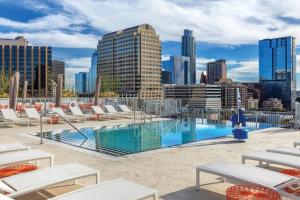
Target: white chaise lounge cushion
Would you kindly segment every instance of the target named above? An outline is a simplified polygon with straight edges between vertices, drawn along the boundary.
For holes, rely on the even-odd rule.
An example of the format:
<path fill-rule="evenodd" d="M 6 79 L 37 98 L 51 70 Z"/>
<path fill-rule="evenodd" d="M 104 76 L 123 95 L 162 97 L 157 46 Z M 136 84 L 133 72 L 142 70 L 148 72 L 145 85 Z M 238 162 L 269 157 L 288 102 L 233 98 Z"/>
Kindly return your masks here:
<path fill-rule="evenodd" d="M 294 180 L 294 178 L 290 176 L 286 175 L 280 173 L 265 169 L 252 166 L 248 166 L 243 164 L 233 163 L 228 162 L 224 161 L 219 161 L 215 162 L 202 165 L 198 167 L 202 171 L 222 176 L 226 177 L 231 178 L 234 180 L 238 180 L 252 183 L 262 185 L 273 188 L 287 182 Z"/>
<path fill-rule="evenodd" d="M 37 111 L 36 108 L 25 108 L 25 111 L 28 118 L 39 119 L 40 119 L 40 115 Z"/>
<path fill-rule="evenodd" d="M 157 190 L 138 184 L 122 179 L 114 180 L 102 183 L 85 188 L 53 198 L 52 200 L 93 200 L 97 199 L 110 200 L 139 200 L 148 198 L 157 195 Z"/>
<path fill-rule="evenodd" d="M 290 147 L 276 147 L 278 148 L 266 149 L 266 151 L 276 153 L 290 155 L 296 156 L 300 156 L 300 150 L 296 148 Z"/>
<path fill-rule="evenodd" d="M 69 107 L 69 108 L 73 115 L 84 116 L 84 115 L 80 109 L 81 108 L 75 107 Z"/>
<path fill-rule="evenodd" d="M 127 105 L 118 105 L 120 109 L 124 112 L 133 112 L 133 111 L 129 109 Z"/>
<path fill-rule="evenodd" d="M 14 197 L 19 196 L 33 191 L 53 185 L 76 179 L 82 178 L 93 175 L 97 175 L 98 173 L 97 171 L 91 168 L 81 165 L 77 163 L 70 163 L 68 164 L 58 165 L 49 168 L 45 168 L 38 170 L 17 175 L 0 179 L 0 181 L 6 184 L 10 187 L 16 190 L 7 196 Z"/>
<path fill-rule="evenodd" d="M 28 150 L 31 148 L 20 143 L 9 143 L 7 144 L 0 144 L 0 153 L 6 153 L 16 151 Z"/>
<path fill-rule="evenodd" d="M 281 154 L 269 152 L 261 151 L 256 151 L 254 152 L 248 153 L 243 155 L 243 160 L 244 158 L 247 159 L 254 160 L 271 163 L 280 165 L 285 166 L 296 168 L 300 168 L 300 157 L 288 155 Z"/>
<path fill-rule="evenodd" d="M 46 152 L 38 150 L 28 150 L 28 151 L 10 152 L 11 153 L 0 154 L 0 166 L 12 165 L 13 164 L 21 163 L 38 160 L 45 159 L 52 159 L 52 155 Z"/>
<path fill-rule="evenodd" d="M 111 105 L 104 105 L 105 109 L 110 113 L 118 113 L 118 111 Z"/>

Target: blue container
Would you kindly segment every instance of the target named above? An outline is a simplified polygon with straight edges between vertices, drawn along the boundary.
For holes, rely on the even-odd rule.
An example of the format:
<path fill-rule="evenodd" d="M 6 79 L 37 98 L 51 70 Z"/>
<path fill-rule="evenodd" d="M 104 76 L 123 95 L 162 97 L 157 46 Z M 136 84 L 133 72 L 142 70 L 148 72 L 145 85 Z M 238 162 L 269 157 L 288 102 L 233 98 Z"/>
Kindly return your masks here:
<path fill-rule="evenodd" d="M 240 140 L 244 140 L 248 139 L 248 132 L 246 130 L 237 128 L 238 129 L 233 129 L 233 134 L 235 139 Z"/>

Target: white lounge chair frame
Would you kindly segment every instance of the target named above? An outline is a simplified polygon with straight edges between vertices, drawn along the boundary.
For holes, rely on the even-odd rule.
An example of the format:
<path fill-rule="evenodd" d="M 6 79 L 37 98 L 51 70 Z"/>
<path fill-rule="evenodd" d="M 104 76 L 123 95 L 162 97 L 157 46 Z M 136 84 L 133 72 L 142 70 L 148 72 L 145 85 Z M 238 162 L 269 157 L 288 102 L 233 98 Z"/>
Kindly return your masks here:
<path fill-rule="evenodd" d="M 113 115 L 116 115 L 118 117 L 122 117 L 120 116 L 124 117 L 128 117 L 128 114 L 130 113 L 123 112 L 119 112 L 111 105 L 104 105 L 105 108 L 107 112 Z"/>
<path fill-rule="evenodd" d="M 300 157 L 275 153 L 270 152 L 258 151 L 256 152 L 254 152 L 247 154 L 242 155 L 242 163 L 245 164 L 246 162 L 246 160 L 250 160 L 259 161 L 260 166 L 261 165 L 264 163 L 266 163 L 266 165 L 268 168 L 270 164 L 275 164 L 289 167 L 296 168 L 300 168 Z"/>
<path fill-rule="evenodd" d="M 122 179 L 117 179 L 110 181 L 90 186 L 77 190 L 49 199 L 50 200 L 68 200 L 83 199 L 81 200 L 88 199 L 86 200 L 94 199 L 97 197 L 102 198 L 106 200 L 116 200 L 121 198 L 125 200 L 141 200 L 153 197 L 154 200 L 158 200 L 158 194 L 157 190 L 150 188 Z M 6 196 L 0 194 L 0 200 L 14 200 Z M 115 191 L 118 189 L 118 192 Z"/>
<path fill-rule="evenodd" d="M 95 115 L 84 114 L 80 108 L 78 107 L 71 107 L 69 108 L 72 114 L 72 115 L 80 117 L 82 119 L 86 120 Z"/>
<path fill-rule="evenodd" d="M 36 109 L 37 108 L 26 108 L 24 109 L 28 119 L 36 121 L 36 122 L 38 125 L 41 119 L 40 115 Z M 52 118 L 48 117 L 44 117 L 43 115 L 42 120 L 46 121 L 50 120 L 50 124 L 52 125 Z"/>
<path fill-rule="evenodd" d="M 28 151 L 12 152 L 8 153 L 0 154 L 0 167 L 14 165 L 14 164 L 18 164 L 31 162 L 35 161 L 38 166 L 40 160 L 49 160 L 49 165 L 52 166 L 54 161 L 53 155 L 50 154 L 46 152 L 38 150 L 26 150 Z"/>
<path fill-rule="evenodd" d="M 290 147 L 277 147 L 279 148 L 266 149 L 267 152 L 271 152 L 276 153 L 288 155 L 296 156 L 300 157 L 300 150 L 296 148 Z"/>
<path fill-rule="evenodd" d="M 29 123 L 30 123 L 29 119 L 25 118 L 21 118 L 17 117 L 17 116 L 14 110 L 12 109 L 0 109 L 1 112 L 4 120 L 7 122 L 11 122 L 12 123 L 12 127 L 14 127 L 14 125 L 18 123 L 23 124 L 27 124 L 27 127 L 29 127 Z"/>
<path fill-rule="evenodd" d="M 55 185 L 74 180 L 75 181 L 82 178 L 93 176 L 95 176 L 96 184 L 99 182 L 99 172 L 91 168 L 75 163 L 68 163 L 70 164 L 58 165 L 53 167 L 41 169 L 13 176 L 0 179 L 0 181 L 15 191 L 7 195 L 12 198 L 45 188 Z"/>
<path fill-rule="evenodd" d="M 61 116 L 58 117 L 62 117 L 66 119 L 71 121 L 75 121 L 79 123 L 79 121 L 83 118 L 78 116 L 73 115 L 69 115 L 65 114 L 65 112 L 61 109 L 63 108 L 57 107 L 53 108 L 51 108 L 52 112 L 54 112 L 54 114 L 57 113 Z"/>
<path fill-rule="evenodd" d="M 10 143 L 6 144 L 0 144 L 0 154 L 3 153 L 8 153 L 18 151 L 30 150 L 30 147 L 22 144 L 20 143 Z"/>
<path fill-rule="evenodd" d="M 142 200 L 150 198 L 153 198 L 153 200 L 158 200 L 158 194 L 157 190 L 150 188 L 122 179 L 114 180 L 87 187 L 68 193 L 62 195 L 48 200 L 67 200 L 84 199 L 88 200 L 95 199 L 94 197 L 98 197 L 99 199 L 112 200 L 117 200 L 121 199 L 126 200 Z"/>
<path fill-rule="evenodd" d="M 286 192 L 282 189 L 295 183 L 299 183 L 300 179 L 295 177 L 290 176 L 269 170 L 252 166 L 248 166 L 243 164 L 231 163 L 223 161 L 217 161 L 217 162 L 201 165 L 196 168 L 196 183 L 197 187 L 200 187 L 200 172 L 204 172 L 225 178 L 224 181 L 228 179 L 242 183 L 252 184 L 269 188 L 279 193 L 284 196 L 294 200 L 300 200 L 300 198 L 292 194 Z M 258 176 L 260 179 L 259 181 Z"/>
<path fill-rule="evenodd" d="M 100 116 L 100 119 L 104 117 L 107 117 L 109 119 L 113 118 L 115 115 L 113 114 L 104 112 L 102 108 L 99 106 L 91 106 L 92 109 L 94 113 Z"/>

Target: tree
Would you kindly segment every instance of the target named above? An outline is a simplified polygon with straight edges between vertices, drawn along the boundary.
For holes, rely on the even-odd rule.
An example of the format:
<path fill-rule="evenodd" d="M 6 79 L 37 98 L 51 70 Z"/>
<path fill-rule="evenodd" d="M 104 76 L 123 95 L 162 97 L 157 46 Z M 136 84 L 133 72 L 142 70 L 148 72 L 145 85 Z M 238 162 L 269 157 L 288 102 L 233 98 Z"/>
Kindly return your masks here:
<path fill-rule="evenodd" d="M 117 91 L 118 86 L 118 82 L 117 80 L 105 75 L 102 75 L 101 78 L 101 93 L 116 93 Z"/>
<path fill-rule="evenodd" d="M 0 74 L 0 97 L 8 97 L 9 87 L 9 80 L 8 75 L 2 72 Z"/>

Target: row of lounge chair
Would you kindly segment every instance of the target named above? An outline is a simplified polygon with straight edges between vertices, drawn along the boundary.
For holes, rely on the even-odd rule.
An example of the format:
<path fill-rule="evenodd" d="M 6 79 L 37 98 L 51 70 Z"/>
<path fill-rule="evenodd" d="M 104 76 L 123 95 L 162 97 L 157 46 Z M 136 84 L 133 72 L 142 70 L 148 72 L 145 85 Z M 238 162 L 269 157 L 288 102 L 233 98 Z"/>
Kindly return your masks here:
<path fill-rule="evenodd" d="M 84 114 L 79 107 L 69 107 L 71 114 L 67 114 L 60 108 L 58 107 L 50 109 L 52 113 L 56 113 L 61 116 L 68 120 L 73 121 L 79 122 L 85 120 L 93 118 L 94 119 L 98 119 L 100 115 L 101 119 L 110 119 L 122 117 L 131 117 L 134 111 L 130 110 L 128 106 L 126 105 L 119 105 L 119 107 L 121 111 L 120 112 L 115 109 L 112 105 L 104 105 L 105 108 L 107 112 L 106 112 L 99 106 L 92 106 L 93 113 L 89 114 Z M 24 109 L 26 116 L 26 118 L 22 118 L 17 116 L 17 115 L 13 109 L 0 109 L 2 116 L 4 122 L 7 123 L 7 122 L 11 123 L 14 128 L 15 123 L 16 124 L 25 124 L 28 126 L 33 123 L 37 124 L 41 121 L 40 115 L 36 109 L 37 108 L 26 108 Z M 51 122 L 52 124 L 52 118 L 50 117 L 43 117 L 42 120 Z"/>
<path fill-rule="evenodd" d="M 53 156 L 49 153 L 37 150 L 30 150 L 30 148 L 24 145 L 17 143 L 5 144 L 0 145 L 0 166 L 10 166 L 15 164 L 24 163 L 35 161 L 37 162 L 44 159 L 50 159 L 50 167 L 43 168 L 38 170 L 24 173 L 0 179 L 0 199 L 3 200 L 13 200 L 12 199 L 41 189 L 45 189 L 51 186 L 71 181 L 75 181 L 86 177 L 95 177 L 96 181 L 96 184 L 73 191 L 51 199 L 52 200 L 77 200 L 81 199 L 88 200 L 93 200 L 96 198 L 108 200 L 140 200 L 152 197 L 154 200 L 158 200 L 158 195 L 157 190 L 122 179 L 118 179 L 106 182 L 99 183 L 100 176 L 98 171 L 77 163 L 71 163 L 53 166 Z"/>
<path fill-rule="evenodd" d="M 223 180 L 229 179 L 238 182 L 257 185 L 265 187 L 275 191 L 284 196 L 294 200 L 300 200 L 300 196 L 290 193 L 286 192 L 285 188 L 292 186 L 295 184 L 300 184 L 300 178 L 295 177 L 287 175 L 267 169 L 255 167 L 253 166 L 245 165 L 246 160 L 252 160 L 259 161 L 260 165 L 265 163 L 267 168 L 268 168 L 270 164 L 274 164 L 299 169 L 300 167 L 300 150 L 296 148 L 284 147 L 280 147 L 273 149 L 268 149 L 264 152 L 262 151 L 245 154 L 242 157 L 242 164 L 235 163 L 231 163 L 226 161 L 219 161 L 206 164 L 196 167 L 196 185 L 200 188 L 200 172 L 203 172 L 223 177 Z M 294 142 L 294 147 L 300 145 L 300 141 L 298 142 Z"/>

